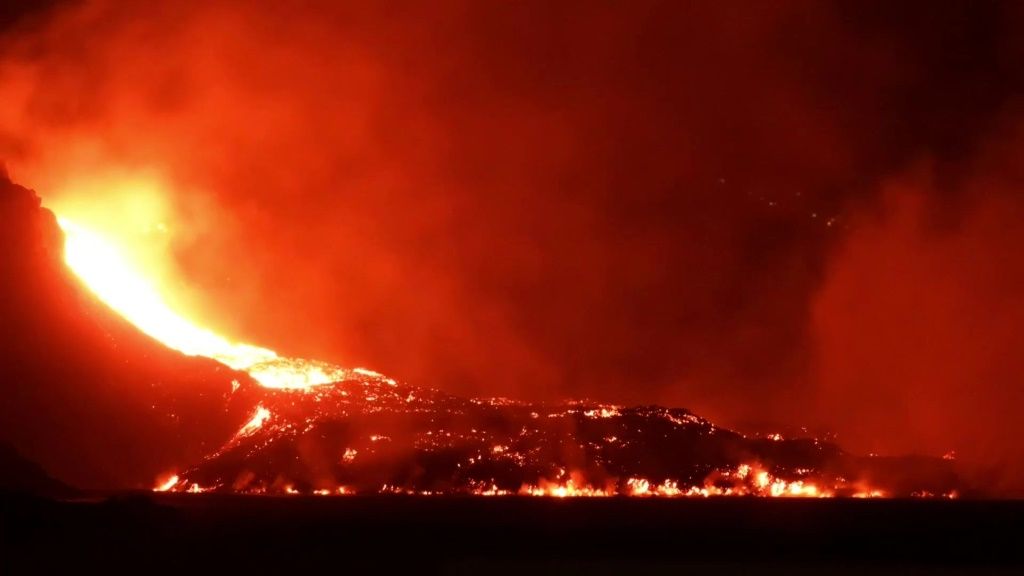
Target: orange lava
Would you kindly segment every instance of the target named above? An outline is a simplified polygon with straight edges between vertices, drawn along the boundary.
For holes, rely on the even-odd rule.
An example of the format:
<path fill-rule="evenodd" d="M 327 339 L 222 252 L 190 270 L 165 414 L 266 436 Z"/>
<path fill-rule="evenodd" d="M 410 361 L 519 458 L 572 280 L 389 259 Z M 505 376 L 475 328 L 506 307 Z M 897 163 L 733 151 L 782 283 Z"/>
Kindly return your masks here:
<path fill-rule="evenodd" d="M 139 272 L 117 243 L 98 231 L 86 227 L 66 217 L 59 216 L 58 221 L 65 234 L 65 263 L 97 297 L 145 333 L 171 348 L 188 355 L 212 358 L 234 369 L 245 371 L 264 387 L 286 389 L 304 389 L 345 379 L 349 370 L 323 362 L 281 357 L 272 350 L 248 344 L 234 342 L 184 317 L 170 307 L 160 289 Z M 376 374 L 364 369 L 355 369 L 350 372 Z"/>

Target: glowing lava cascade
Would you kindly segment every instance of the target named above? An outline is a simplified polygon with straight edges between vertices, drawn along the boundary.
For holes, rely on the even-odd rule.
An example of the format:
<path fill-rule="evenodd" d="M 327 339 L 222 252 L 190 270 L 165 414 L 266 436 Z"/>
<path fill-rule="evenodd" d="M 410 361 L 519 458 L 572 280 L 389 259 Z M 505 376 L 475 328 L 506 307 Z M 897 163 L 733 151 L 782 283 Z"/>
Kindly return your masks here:
<path fill-rule="evenodd" d="M 105 303 L 147 334 L 165 345 L 188 355 L 212 358 L 234 369 L 247 372 L 264 387 L 301 389 L 345 379 L 348 370 L 321 362 L 279 357 L 273 350 L 246 344 L 233 343 L 209 330 L 200 327 L 171 310 L 154 286 L 134 270 L 115 245 L 101 235 L 64 217 L 57 217 L 65 236 L 65 261 L 72 271 Z"/>
<path fill-rule="evenodd" d="M 183 354 L 212 358 L 234 369 L 247 371 L 263 388 L 256 410 L 227 442 L 201 462 L 160 480 L 155 490 L 194 493 L 210 491 L 248 493 L 333 495 L 368 493 L 556 496 L 707 497 L 711 496 L 850 497 L 952 493 L 958 484 L 944 464 L 908 475 L 903 462 L 863 459 L 846 454 L 833 445 L 811 439 L 786 439 L 777 434 L 752 438 L 717 426 L 684 410 L 655 407 L 627 407 L 585 402 L 534 404 L 499 398 L 459 398 L 437 390 L 403 385 L 367 369 L 347 369 L 321 362 L 281 357 L 269 349 L 233 342 L 191 322 L 171 309 L 155 286 L 133 268 L 114 242 L 66 217 L 58 220 L 65 233 L 65 262 L 100 299 L 148 335 Z"/>

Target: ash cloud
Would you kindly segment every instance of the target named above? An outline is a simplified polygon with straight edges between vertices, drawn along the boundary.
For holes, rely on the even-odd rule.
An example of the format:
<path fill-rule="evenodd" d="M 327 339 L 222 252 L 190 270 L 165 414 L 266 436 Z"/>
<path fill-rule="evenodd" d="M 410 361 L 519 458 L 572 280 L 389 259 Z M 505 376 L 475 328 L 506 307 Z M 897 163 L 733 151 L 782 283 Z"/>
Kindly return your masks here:
<path fill-rule="evenodd" d="M 208 3 L 65 3 L 7 28 L 0 70 L 0 149 L 14 176 L 55 204 L 76 197 L 76 181 L 106 181 L 112 173 L 159 174 L 171 199 L 175 274 L 194 289 L 186 301 L 195 315 L 227 334 L 296 355 L 371 367 L 400 379 L 456 393 L 546 399 L 586 396 L 610 401 L 679 404 L 724 422 L 759 420 L 828 426 L 853 439 L 883 432 L 890 450 L 945 450 L 939 436 L 881 425 L 920 390 L 880 369 L 860 374 L 841 340 L 889 330 L 858 316 L 846 327 L 836 299 L 866 294 L 875 307 L 894 306 L 880 272 L 887 241 L 917 244 L 947 273 L 992 278 L 991 287 L 948 295 L 988 301 L 988 290 L 1009 290 L 989 263 L 962 266 L 955 250 L 976 241 L 987 254 L 986 225 L 988 200 L 975 200 L 971 182 L 983 177 L 984 143 L 997 131 L 1019 86 L 1012 43 L 1019 15 L 996 3 L 900 4 L 862 2 L 702 3 L 404 3 L 387 7 L 307 1 L 274 10 L 240 2 Z M 932 162 L 932 182 L 908 185 L 914 203 L 883 193 L 924 158 Z M 898 393 L 882 411 L 850 393 L 852 374 Z M 919 229 L 918 220 L 935 211 L 946 213 L 944 233 Z M 908 296 L 901 302 L 926 318 L 940 306 Z M 1009 360 L 996 350 L 969 365 L 1001 366 Z M 966 332 L 949 328 L 946 347 L 974 341 Z M 984 372 L 965 367 L 959 381 L 980 380 Z M 1018 206 L 1010 186 L 997 203 Z M 1008 330 L 1009 322 L 995 315 L 989 327 Z M 971 406 L 977 423 L 990 405 Z M 892 256 L 916 263 L 917 251 Z"/>

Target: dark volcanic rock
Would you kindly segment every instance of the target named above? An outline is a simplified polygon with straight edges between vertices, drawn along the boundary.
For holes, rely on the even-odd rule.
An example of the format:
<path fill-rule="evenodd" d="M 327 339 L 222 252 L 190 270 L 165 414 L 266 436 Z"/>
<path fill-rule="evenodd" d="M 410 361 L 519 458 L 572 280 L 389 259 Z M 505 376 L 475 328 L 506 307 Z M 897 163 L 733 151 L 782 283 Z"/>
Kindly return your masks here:
<path fill-rule="evenodd" d="M 156 475 L 182 462 L 196 461 L 229 437 L 253 406 L 249 379 L 210 360 L 186 357 L 145 336 L 90 294 L 63 264 L 63 236 L 53 214 L 40 206 L 40 200 L 33 192 L 10 182 L 5 173 L 0 172 L 0 374 L 0 438 L 56 477 L 80 487 L 150 487 Z M 231 381 L 238 379 L 244 385 L 233 394 Z"/>
<path fill-rule="evenodd" d="M 8 444 L 0 443 L 0 492 L 28 493 L 34 495 L 58 498 L 64 498 L 73 496 L 77 494 L 77 490 L 49 476 L 39 465 L 24 458 Z"/>

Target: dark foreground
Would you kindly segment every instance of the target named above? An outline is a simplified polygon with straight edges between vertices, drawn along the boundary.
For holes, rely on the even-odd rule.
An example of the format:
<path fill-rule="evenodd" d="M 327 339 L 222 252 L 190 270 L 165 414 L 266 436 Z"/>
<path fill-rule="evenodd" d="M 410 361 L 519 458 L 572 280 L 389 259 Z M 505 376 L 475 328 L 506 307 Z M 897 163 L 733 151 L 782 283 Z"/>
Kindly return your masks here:
<path fill-rule="evenodd" d="M 321 565 L 336 573 L 360 568 L 409 570 L 413 573 L 622 573 L 748 573 L 755 567 L 758 574 L 861 573 L 1014 574 L 1024 570 L 1024 549 L 1019 542 L 1024 529 L 1024 501 L 893 501 L 724 499 L 696 500 L 634 499 L 460 498 L 383 496 L 367 497 L 251 497 L 137 494 L 64 502 L 17 496 L 0 497 L 0 573 L 27 572 L 55 566 L 119 568 L 132 571 L 206 573 L 215 568 L 263 572 Z"/>

